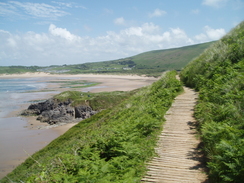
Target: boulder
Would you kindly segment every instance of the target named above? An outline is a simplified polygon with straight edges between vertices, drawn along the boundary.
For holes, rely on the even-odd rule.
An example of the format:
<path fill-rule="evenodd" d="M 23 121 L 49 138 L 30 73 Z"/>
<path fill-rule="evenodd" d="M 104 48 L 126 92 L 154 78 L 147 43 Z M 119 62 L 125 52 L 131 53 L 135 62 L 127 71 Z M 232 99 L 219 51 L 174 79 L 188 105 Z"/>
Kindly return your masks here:
<path fill-rule="evenodd" d="M 41 122 L 45 122 L 50 123 L 50 122 L 54 124 L 64 122 L 68 122 L 74 119 L 75 119 L 75 111 L 73 107 L 72 107 L 67 103 L 61 103 L 63 104 L 59 105 L 53 109 L 45 110 L 39 115 L 37 119 L 41 121 Z M 67 104 L 69 105 L 64 105 Z"/>
<path fill-rule="evenodd" d="M 88 106 L 82 105 L 83 106 L 79 106 L 75 107 L 75 118 L 79 118 L 86 119 L 97 113 L 97 112 L 92 110 L 92 108 Z"/>
<path fill-rule="evenodd" d="M 89 106 L 83 105 L 75 107 L 71 106 L 72 101 L 69 99 L 63 102 L 58 101 L 57 99 L 52 98 L 45 101 L 46 102 L 41 102 L 36 104 L 32 104 L 27 108 L 29 109 L 22 111 L 22 115 L 28 116 L 33 115 L 38 115 L 37 120 L 39 120 L 42 122 L 46 122 L 50 124 L 65 123 L 72 122 L 75 118 L 79 118 L 86 119 L 97 113 L 97 111 L 93 111 L 91 107 Z"/>

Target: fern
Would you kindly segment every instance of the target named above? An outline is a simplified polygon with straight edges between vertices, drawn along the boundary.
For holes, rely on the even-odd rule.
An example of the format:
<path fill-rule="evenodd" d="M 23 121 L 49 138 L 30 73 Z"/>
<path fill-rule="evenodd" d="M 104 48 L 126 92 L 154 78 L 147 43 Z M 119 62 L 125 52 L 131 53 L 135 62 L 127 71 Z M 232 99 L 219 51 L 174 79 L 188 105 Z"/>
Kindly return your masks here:
<path fill-rule="evenodd" d="M 212 182 L 243 182 L 244 178 L 244 160 L 243 156 L 244 148 L 243 144 L 244 132 L 244 73 L 244 22 L 239 25 L 219 41 L 214 44 L 197 58 L 190 63 L 181 73 L 181 79 L 186 85 L 194 87 L 199 91 L 199 101 L 195 109 L 195 115 L 199 122 L 199 128 L 204 145 L 204 149 L 209 160 L 208 164 L 210 177 Z"/>

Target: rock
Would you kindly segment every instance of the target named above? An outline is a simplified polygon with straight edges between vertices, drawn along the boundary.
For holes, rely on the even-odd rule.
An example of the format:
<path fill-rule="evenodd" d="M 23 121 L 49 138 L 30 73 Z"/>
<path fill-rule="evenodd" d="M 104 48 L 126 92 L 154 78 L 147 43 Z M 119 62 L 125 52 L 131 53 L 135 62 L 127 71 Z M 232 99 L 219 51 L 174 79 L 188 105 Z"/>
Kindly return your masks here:
<path fill-rule="evenodd" d="M 65 122 L 70 121 L 74 119 L 75 119 L 75 117 L 74 112 L 75 114 L 74 108 L 73 108 L 69 106 L 61 105 L 52 110 L 47 110 L 43 111 L 39 117 L 37 119 L 41 121 L 41 122 L 45 122 L 55 124 L 61 122 Z"/>
<path fill-rule="evenodd" d="M 21 115 L 26 116 L 31 116 L 40 114 L 40 111 L 37 109 L 28 109 L 24 110 L 21 114 Z"/>
<path fill-rule="evenodd" d="M 28 116 L 33 115 L 38 115 L 37 120 L 39 120 L 42 122 L 46 122 L 53 125 L 53 124 L 64 123 L 68 123 L 76 119 L 77 118 L 86 119 L 97 113 L 97 111 L 93 111 L 91 107 L 89 106 L 83 105 L 75 107 L 71 106 L 72 101 L 69 99 L 63 102 L 58 101 L 57 99 L 52 98 L 45 101 L 46 102 L 41 102 L 36 104 L 32 104 L 27 108 L 29 109 L 22 111 L 22 115 Z"/>
<path fill-rule="evenodd" d="M 77 106 L 79 107 L 75 107 L 75 118 L 79 118 L 86 119 L 97 113 L 97 111 L 93 111 L 91 107 L 87 106 Z"/>
<path fill-rule="evenodd" d="M 56 99 L 52 98 L 45 101 L 46 102 L 41 102 L 37 104 L 31 104 L 28 108 L 29 111 L 32 112 L 37 115 L 41 114 L 42 112 L 48 110 L 52 110 L 58 107 L 59 106 L 63 106 L 61 105 L 67 106 L 73 102 L 69 99 L 67 101 L 63 102 L 60 102 Z"/>
<path fill-rule="evenodd" d="M 78 118 L 84 118 L 85 113 L 93 111 L 92 110 L 89 106 L 81 105 L 83 106 L 79 106 L 75 107 L 75 117 Z"/>

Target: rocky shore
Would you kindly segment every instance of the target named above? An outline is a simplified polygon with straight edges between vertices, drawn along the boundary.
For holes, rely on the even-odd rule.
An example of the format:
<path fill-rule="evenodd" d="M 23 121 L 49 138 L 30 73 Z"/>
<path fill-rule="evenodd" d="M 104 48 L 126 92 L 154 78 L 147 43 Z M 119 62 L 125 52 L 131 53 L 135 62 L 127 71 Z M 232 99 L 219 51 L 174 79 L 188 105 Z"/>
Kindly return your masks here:
<path fill-rule="evenodd" d="M 26 116 L 37 116 L 37 118 L 35 118 L 41 122 L 47 123 L 51 125 L 65 123 L 70 123 L 79 120 L 86 119 L 97 113 L 99 111 L 95 111 L 89 106 L 85 105 L 81 105 L 73 107 L 72 104 L 72 100 L 69 99 L 61 103 L 58 99 L 52 98 L 45 101 L 46 102 L 41 102 L 36 104 L 32 104 L 25 110 L 21 113 L 21 115 Z"/>

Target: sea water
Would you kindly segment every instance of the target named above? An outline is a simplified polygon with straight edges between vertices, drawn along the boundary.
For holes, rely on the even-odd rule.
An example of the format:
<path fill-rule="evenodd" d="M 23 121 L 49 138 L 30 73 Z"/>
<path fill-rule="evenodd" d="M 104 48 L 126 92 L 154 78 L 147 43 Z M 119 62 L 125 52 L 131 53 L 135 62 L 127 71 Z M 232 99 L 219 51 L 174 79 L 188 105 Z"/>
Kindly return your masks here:
<path fill-rule="evenodd" d="M 25 103 L 35 96 L 35 95 L 29 93 L 25 93 L 27 92 L 35 90 L 39 90 L 45 87 L 46 83 L 42 80 L 38 78 L 28 79 L 27 78 L 21 79 L 1 79 L 0 77 L 0 121 L 1 123 L 1 118 L 6 116 L 7 114 L 8 116 L 9 111 L 16 110 L 19 108 L 22 103 Z"/>
<path fill-rule="evenodd" d="M 12 79 L 0 79 L 0 90 L 1 94 L 3 92 L 22 92 L 34 90 L 36 89 L 45 87 L 45 84 L 41 79 L 37 78 L 25 78 L 21 79 L 16 78 Z"/>
<path fill-rule="evenodd" d="M 19 111 L 23 108 L 27 108 L 30 103 L 34 100 L 42 98 L 46 100 L 47 92 L 38 92 L 38 90 L 44 89 L 47 85 L 46 80 L 49 78 L 24 78 L 6 79 L 0 78 L 0 179 L 15 168 L 19 164 L 25 160 L 29 155 L 27 154 L 32 154 L 46 145 L 52 140 L 59 136 L 59 134 L 53 131 L 43 130 L 31 130 L 26 127 L 28 124 L 25 118 L 20 116 L 18 114 L 10 115 L 14 111 Z"/>

